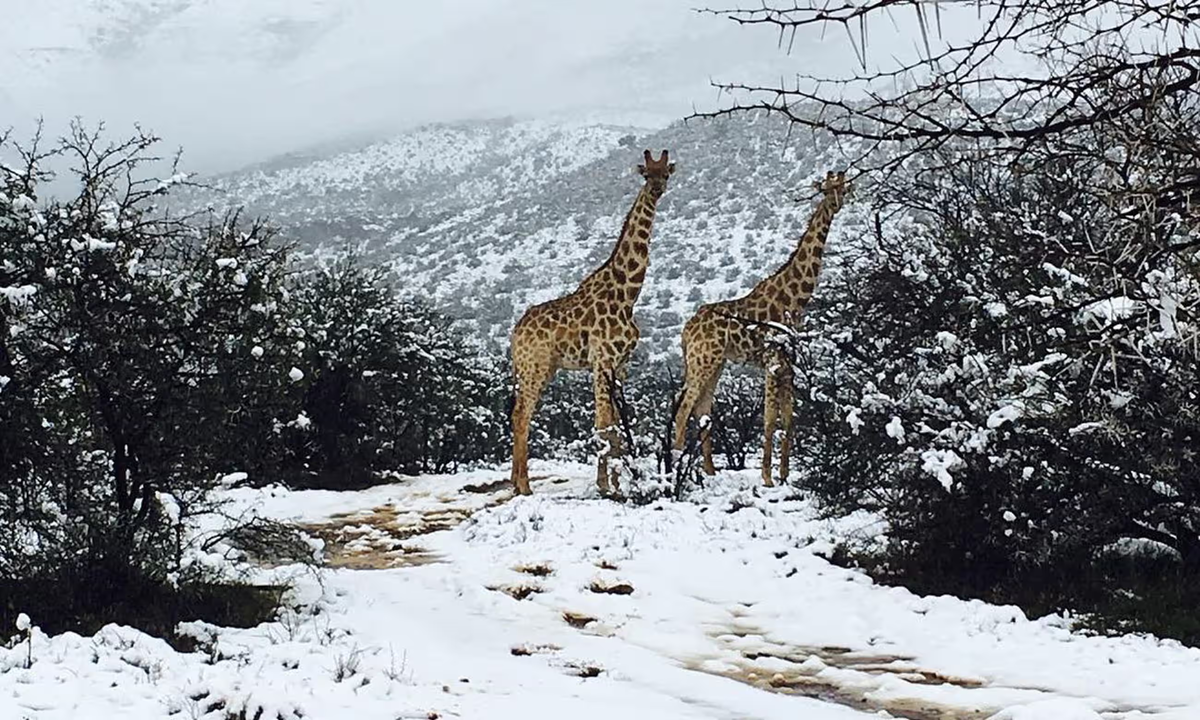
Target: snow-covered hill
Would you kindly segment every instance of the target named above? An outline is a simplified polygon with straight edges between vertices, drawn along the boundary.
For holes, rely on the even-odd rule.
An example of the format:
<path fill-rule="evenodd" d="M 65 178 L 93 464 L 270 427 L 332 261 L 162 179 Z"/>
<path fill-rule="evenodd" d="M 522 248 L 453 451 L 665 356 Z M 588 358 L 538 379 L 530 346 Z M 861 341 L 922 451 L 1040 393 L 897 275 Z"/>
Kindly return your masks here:
<path fill-rule="evenodd" d="M 394 268 L 404 287 L 471 321 L 482 335 L 502 342 L 524 308 L 570 290 L 610 253 L 622 221 L 642 182 L 634 170 L 644 148 L 670 150 L 678 168 L 660 205 L 651 245 L 651 265 L 637 311 L 646 348 L 653 352 L 674 351 L 681 325 L 700 303 L 742 293 L 787 258 L 817 200 L 810 183 L 828 170 L 845 167 L 838 149 L 806 133 L 789 133 L 781 121 L 765 118 L 680 122 L 658 128 L 620 122 L 510 120 L 429 126 L 367 147 L 279 159 L 252 169 L 211 179 L 222 193 L 205 201 L 240 205 L 284 224 L 312 253 L 329 254 L 352 248 Z M 838 248 L 851 241 L 865 228 L 862 204 L 851 203 L 838 218 L 831 234 L 827 272 L 838 272 Z"/>

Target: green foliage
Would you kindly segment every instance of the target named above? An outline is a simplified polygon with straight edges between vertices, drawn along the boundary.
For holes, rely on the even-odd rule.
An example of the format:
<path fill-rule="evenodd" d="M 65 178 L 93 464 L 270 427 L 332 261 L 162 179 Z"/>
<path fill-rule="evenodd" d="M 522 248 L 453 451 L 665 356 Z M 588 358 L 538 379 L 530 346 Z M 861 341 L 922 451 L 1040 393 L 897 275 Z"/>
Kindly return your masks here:
<path fill-rule="evenodd" d="M 506 442 L 504 413 L 506 378 L 454 323 L 418 300 L 400 297 L 390 285 L 385 269 L 360 266 L 352 259 L 342 259 L 329 267 L 313 270 L 299 278 L 292 302 L 294 345 L 305 369 L 303 413 L 290 423 L 289 438 L 306 479 L 296 481 L 326 487 L 355 486 L 377 481 L 387 472 L 447 472 L 463 464 L 499 459 Z"/>
<path fill-rule="evenodd" d="M 0 197 L 0 289 L 0 383 L 0 586 L 10 591 L 20 583 L 59 585 L 64 605 L 81 612 L 145 585 L 168 586 L 204 580 L 204 570 L 184 560 L 184 525 L 209 508 L 208 492 L 222 476 L 238 469 L 271 466 L 271 415 L 289 400 L 284 373 L 248 351 L 278 333 L 275 310 L 282 299 L 288 249 L 260 223 L 242 228 L 235 217 L 198 222 L 170 218 L 155 205 L 175 180 L 160 183 L 146 172 L 154 139 L 145 135 L 111 145 L 78 127 L 51 152 L 26 151 L 24 168 L 3 170 Z M 38 168 L 53 157 L 76 164 L 80 190 L 73 198 L 37 203 L 38 189 L 50 177 Z"/>
<path fill-rule="evenodd" d="M 1138 144 L 1140 172 L 1119 165 L 1121 135 L 1110 127 L 1107 134 L 1039 148 L 1019 166 L 962 162 L 891 197 L 911 219 L 853 244 L 812 308 L 796 369 L 808 400 L 798 405 L 798 443 L 807 483 L 835 513 L 864 507 L 881 514 L 891 527 L 884 563 L 896 580 L 935 592 L 957 592 L 995 599 L 1016 598 L 1039 610 L 1114 606 L 1096 599 L 1096 585 L 1112 578 L 1098 570 L 1121 544 L 1158 548 L 1179 568 L 1200 568 L 1200 488 L 1193 444 L 1200 435 L 1200 368 L 1194 344 L 1197 285 L 1195 223 L 1165 195 L 1157 202 L 1146 201 L 1154 187 L 1170 186 L 1171 163 Z M 1189 122 L 1170 131 L 1184 144 L 1193 143 Z M 1052 583 L 1040 596 L 1027 591 L 1040 583 Z M 1078 152 L 1079 147 L 1108 147 L 1107 153 Z M 1159 108 L 1167 118 L 1181 109 Z"/>

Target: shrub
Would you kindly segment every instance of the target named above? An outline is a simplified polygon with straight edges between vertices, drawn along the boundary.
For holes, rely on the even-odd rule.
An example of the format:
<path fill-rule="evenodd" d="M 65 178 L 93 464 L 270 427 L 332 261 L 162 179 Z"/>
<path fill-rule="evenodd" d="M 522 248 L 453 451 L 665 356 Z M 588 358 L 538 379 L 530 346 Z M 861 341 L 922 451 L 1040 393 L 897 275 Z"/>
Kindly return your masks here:
<path fill-rule="evenodd" d="M 149 176 L 155 139 L 144 134 L 114 145 L 76 126 L 57 148 L 44 153 L 35 146 L 23 151 L 24 167 L 0 169 L 0 439 L 0 592 L 7 596 L 0 605 L 11 614 L 20 587 L 59 588 L 44 594 L 66 612 L 89 613 L 152 587 L 181 586 L 206 580 L 201 566 L 185 563 L 186 525 L 209 508 L 208 494 L 220 478 L 236 471 L 273 466 L 277 459 L 271 438 L 275 412 L 290 401 L 285 370 L 252 350 L 276 337 L 288 249 L 264 224 L 243 227 L 236 219 L 174 219 L 157 205 L 180 175 L 163 182 Z M 80 189 L 75 197 L 38 203 L 38 191 L 51 176 L 41 168 L 53 158 L 73 163 Z"/>

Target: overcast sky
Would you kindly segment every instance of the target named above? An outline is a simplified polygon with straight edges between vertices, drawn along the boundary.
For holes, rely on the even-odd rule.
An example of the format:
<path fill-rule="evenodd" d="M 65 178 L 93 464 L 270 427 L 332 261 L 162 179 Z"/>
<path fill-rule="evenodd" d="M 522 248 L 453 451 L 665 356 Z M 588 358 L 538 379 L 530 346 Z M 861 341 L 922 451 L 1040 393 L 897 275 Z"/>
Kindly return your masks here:
<path fill-rule="evenodd" d="M 718 102 L 708 80 L 770 80 L 815 67 L 835 70 L 855 61 L 843 31 L 799 36 L 791 56 L 778 48 L 771 30 L 739 28 L 731 22 L 690 11 L 703 0 L 441 0 L 419 3 L 408 0 L 0 0 L 0 125 L 12 125 L 20 136 L 41 115 L 57 131 L 70 116 L 106 121 L 115 134 L 140 121 L 174 146 L 183 145 L 188 168 L 208 172 L 232 168 L 277 154 L 347 137 L 375 136 L 425 122 L 501 116 L 592 115 L 662 123 Z M 899 31 L 887 23 L 872 34 L 871 52 L 876 58 L 913 51 L 917 37 L 902 19 Z"/>

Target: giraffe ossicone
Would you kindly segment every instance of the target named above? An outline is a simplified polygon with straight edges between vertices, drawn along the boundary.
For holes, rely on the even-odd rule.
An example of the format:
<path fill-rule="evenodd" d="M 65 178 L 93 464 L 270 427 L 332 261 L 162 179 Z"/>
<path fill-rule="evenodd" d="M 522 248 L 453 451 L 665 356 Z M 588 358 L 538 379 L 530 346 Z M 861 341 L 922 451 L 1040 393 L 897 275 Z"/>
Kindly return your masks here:
<path fill-rule="evenodd" d="M 773 335 L 798 327 L 803 312 L 815 290 L 830 226 L 850 190 L 844 172 L 831 172 L 814 184 L 823 196 L 796 248 L 786 263 L 740 298 L 702 305 L 683 328 L 682 345 L 685 367 L 684 386 L 677 400 L 674 428 L 673 454 L 683 451 L 689 419 L 711 416 L 714 393 L 726 360 L 763 368 L 765 377 L 764 430 L 762 476 L 765 485 L 772 486 L 772 459 L 776 422 L 782 424 L 783 435 L 780 445 L 780 478 L 786 480 L 789 468 L 794 398 L 792 362 L 788 353 L 773 341 Z M 701 428 L 701 447 L 705 474 L 714 475 L 711 438 L 708 428 Z"/>
<path fill-rule="evenodd" d="M 528 428 L 545 387 L 558 370 L 591 370 L 593 374 L 596 431 L 602 443 L 597 460 L 597 484 L 602 494 L 620 491 L 615 477 L 609 477 L 608 459 L 624 454 L 617 426 L 619 418 L 614 396 L 615 385 L 623 380 L 626 366 L 639 338 L 639 330 L 633 318 L 633 308 L 639 296 L 649 263 L 649 240 L 658 203 L 676 166 L 665 149 L 656 160 L 647 148 L 637 169 L 645 181 L 626 217 L 614 249 L 607 261 L 584 279 L 573 293 L 529 308 L 515 325 L 511 338 L 515 398 L 512 413 L 513 449 L 511 480 L 517 494 L 530 494 L 528 463 Z"/>

